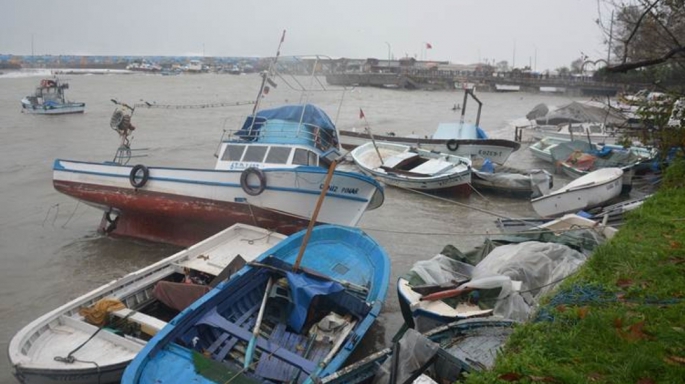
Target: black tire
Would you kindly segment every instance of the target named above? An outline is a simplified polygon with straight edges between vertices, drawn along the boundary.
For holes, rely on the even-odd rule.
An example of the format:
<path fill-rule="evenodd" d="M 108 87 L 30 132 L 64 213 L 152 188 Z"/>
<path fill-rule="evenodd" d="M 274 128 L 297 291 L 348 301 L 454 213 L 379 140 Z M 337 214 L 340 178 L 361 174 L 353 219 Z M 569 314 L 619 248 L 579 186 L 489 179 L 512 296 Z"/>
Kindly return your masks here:
<path fill-rule="evenodd" d="M 451 151 L 455 151 L 458 149 L 459 145 L 457 141 L 453 139 L 449 140 L 448 140 L 446 144 L 447 149 Z"/>
<path fill-rule="evenodd" d="M 131 184 L 134 188 L 142 188 L 147 182 L 149 178 L 149 171 L 147 167 L 141 164 L 133 166 L 129 175 L 129 180 Z M 142 177 L 138 175 L 141 170 L 142 172 Z"/>
<path fill-rule="evenodd" d="M 252 196 L 256 196 L 260 194 L 265 190 L 266 186 L 266 175 L 261 169 L 253 167 L 249 167 L 243 171 L 240 178 L 240 182 L 241 186 L 245 193 Z M 248 185 L 248 179 L 252 174 L 256 175 L 259 181 L 259 185 L 255 187 Z"/>

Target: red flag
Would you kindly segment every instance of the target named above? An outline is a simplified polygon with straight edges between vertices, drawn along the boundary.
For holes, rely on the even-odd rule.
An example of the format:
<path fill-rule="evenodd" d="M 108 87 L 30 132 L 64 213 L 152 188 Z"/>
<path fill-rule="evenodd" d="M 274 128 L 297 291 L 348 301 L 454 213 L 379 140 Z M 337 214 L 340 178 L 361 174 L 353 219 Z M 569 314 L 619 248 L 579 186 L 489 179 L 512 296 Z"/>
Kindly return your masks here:
<path fill-rule="evenodd" d="M 432 49 L 432 45 L 430 43 L 426 43 L 426 49 Z"/>
<path fill-rule="evenodd" d="M 362 119 L 366 118 L 365 117 L 363 110 L 360 108 L 359 118 Z"/>

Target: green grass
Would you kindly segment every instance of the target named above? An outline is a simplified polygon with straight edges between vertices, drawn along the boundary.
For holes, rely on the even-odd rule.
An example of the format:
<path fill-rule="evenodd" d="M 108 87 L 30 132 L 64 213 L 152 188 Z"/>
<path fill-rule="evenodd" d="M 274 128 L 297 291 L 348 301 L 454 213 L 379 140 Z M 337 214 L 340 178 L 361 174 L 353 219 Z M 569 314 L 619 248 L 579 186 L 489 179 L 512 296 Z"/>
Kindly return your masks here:
<path fill-rule="evenodd" d="M 533 322 L 518 326 L 499 357 L 492 371 L 473 374 L 466 379 L 466 383 L 527 382 L 589 383 L 685 383 L 685 188 L 685 161 L 669 167 L 664 180 L 664 187 L 638 210 L 628 216 L 628 220 L 613 240 L 601 246 L 575 276 L 564 282 L 556 293 L 542 302 L 543 308 L 552 320 Z M 579 302 L 567 299 L 567 304 L 558 305 L 550 304 L 551 300 L 570 297 L 568 291 L 578 289 L 599 291 L 594 302 Z"/>

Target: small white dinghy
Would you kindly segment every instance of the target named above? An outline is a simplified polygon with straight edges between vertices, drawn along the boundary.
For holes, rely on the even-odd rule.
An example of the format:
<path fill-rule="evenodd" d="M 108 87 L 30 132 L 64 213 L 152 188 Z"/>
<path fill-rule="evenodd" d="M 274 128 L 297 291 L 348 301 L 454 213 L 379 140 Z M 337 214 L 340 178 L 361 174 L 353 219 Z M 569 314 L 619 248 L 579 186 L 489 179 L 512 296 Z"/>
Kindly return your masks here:
<path fill-rule="evenodd" d="M 561 215 L 565 213 L 573 213 L 590 208 L 601 205 L 618 196 L 621 192 L 623 171 L 619 168 L 602 168 L 579 178 L 571 182 L 565 186 L 549 194 L 530 200 L 535 211 L 542 217 L 552 217 Z"/>
<path fill-rule="evenodd" d="M 415 148 L 407 145 L 383 142 L 368 142 L 351 151 L 352 158 L 361 171 L 388 185 L 417 190 L 439 192 L 455 192 L 466 196 L 470 193 L 471 169 L 471 160 L 467 158 Z"/>
<path fill-rule="evenodd" d="M 15 377 L 22 383 L 118 383 L 126 367 L 152 336 L 164 327 L 171 318 L 197 298 L 252 260 L 284 239 L 284 235 L 244 224 L 235 224 L 227 229 L 163 260 L 100 287 L 36 319 L 19 331 L 11 340 L 8 353 Z M 90 308 L 118 302 L 119 309 L 114 307 L 96 314 Z M 108 321 L 104 325 L 95 325 L 86 320 L 100 317 Z"/>

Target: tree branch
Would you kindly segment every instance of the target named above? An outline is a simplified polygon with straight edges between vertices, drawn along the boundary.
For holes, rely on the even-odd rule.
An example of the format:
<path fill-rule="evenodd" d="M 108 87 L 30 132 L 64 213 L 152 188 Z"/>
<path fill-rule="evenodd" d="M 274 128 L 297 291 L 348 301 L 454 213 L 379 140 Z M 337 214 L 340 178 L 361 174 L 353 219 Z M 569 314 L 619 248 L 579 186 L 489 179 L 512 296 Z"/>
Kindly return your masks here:
<path fill-rule="evenodd" d="M 685 51 L 685 46 L 681 46 L 674 48 L 659 58 L 643 60 L 630 63 L 623 63 L 619 65 L 613 66 L 607 66 L 606 69 L 608 72 L 617 73 L 623 73 L 628 71 L 634 69 L 651 66 L 663 63 L 670 59 L 673 56 L 677 54 Z"/>
<path fill-rule="evenodd" d="M 650 11 L 658 4 L 660 0 L 656 0 L 654 3 L 650 4 L 640 16 L 637 21 L 631 33 L 624 43 L 624 56 L 622 62 L 624 64 L 626 64 L 628 53 L 628 46 L 633 38 L 636 34 L 643 20 Z"/>

